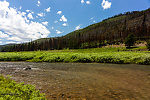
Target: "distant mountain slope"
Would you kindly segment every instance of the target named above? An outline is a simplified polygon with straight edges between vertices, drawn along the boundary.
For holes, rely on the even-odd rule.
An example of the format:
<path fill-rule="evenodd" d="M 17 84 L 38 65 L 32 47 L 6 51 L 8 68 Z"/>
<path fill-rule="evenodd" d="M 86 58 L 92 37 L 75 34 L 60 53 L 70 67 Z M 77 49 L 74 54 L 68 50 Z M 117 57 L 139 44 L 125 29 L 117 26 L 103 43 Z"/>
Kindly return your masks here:
<path fill-rule="evenodd" d="M 16 44 L 7 44 L 5 45 L 0 45 L 0 49 L 7 46 L 12 46 Z"/>
<path fill-rule="evenodd" d="M 8 46 L 1 51 L 26 51 L 41 50 L 58 49 L 69 48 L 73 49 L 80 48 L 86 48 L 99 47 L 103 45 L 105 45 L 105 43 L 110 43 L 108 44 L 123 42 L 126 37 L 131 33 L 135 35 L 137 39 L 149 39 L 150 37 L 150 9 L 146 9 L 148 10 L 141 11 L 137 11 L 129 12 L 122 14 L 114 16 L 103 21 L 89 26 L 83 29 L 77 30 L 66 35 L 65 36 L 53 38 L 39 39 L 35 41 L 28 43 L 24 44 L 20 44 L 13 46 L 8 47 Z"/>
<path fill-rule="evenodd" d="M 132 33 L 133 34 L 137 37 L 141 37 L 147 36 L 145 37 L 150 36 L 150 9 L 148 9 L 144 11 L 140 11 L 126 12 L 128 13 L 118 15 L 105 20 L 99 23 L 94 24 L 87 27 L 83 29 L 76 31 L 73 32 L 65 36 L 72 37 L 74 37 L 74 35 L 79 34 L 83 37 L 84 41 L 93 40 L 102 40 L 115 41 L 113 40 L 123 39 L 123 41 L 126 36 L 127 38 L 127 35 Z"/>

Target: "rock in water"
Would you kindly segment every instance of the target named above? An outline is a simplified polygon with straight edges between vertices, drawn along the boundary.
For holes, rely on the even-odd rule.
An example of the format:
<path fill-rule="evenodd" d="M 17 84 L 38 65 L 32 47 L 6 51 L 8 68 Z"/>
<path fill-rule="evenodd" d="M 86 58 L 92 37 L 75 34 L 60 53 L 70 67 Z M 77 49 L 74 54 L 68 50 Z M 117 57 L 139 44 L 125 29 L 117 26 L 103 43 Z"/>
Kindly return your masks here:
<path fill-rule="evenodd" d="M 33 69 L 29 66 L 28 65 L 25 69 L 24 67 L 24 70 L 31 70 Z"/>

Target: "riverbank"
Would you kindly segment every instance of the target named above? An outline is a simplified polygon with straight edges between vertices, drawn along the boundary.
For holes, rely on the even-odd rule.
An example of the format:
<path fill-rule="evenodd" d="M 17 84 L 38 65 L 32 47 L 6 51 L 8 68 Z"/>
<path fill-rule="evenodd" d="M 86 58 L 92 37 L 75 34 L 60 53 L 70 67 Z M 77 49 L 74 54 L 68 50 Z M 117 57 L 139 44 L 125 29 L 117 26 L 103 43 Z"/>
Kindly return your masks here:
<path fill-rule="evenodd" d="M 51 63 L 60 62 L 69 63 L 67 62 L 84 63 L 106 63 L 123 64 L 137 64 L 150 65 L 150 52 L 146 51 L 129 51 L 119 48 L 96 48 L 94 49 L 85 49 L 79 50 L 81 49 L 75 50 L 61 50 L 43 51 L 23 52 L 4 52 L 0 53 L 0 61 L 20 61 L 37 62 L 49 62 Z"/>

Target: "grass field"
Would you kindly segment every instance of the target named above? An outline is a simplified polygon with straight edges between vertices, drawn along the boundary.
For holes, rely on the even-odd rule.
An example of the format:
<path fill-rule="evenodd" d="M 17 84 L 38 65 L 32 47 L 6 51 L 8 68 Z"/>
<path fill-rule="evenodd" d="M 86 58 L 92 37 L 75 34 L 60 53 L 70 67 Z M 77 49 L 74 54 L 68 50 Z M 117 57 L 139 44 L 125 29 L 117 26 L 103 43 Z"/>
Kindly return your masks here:
<path fill-rule="evenodd" d="M 12 80 L 8 78 L 4 78 L 4 77 L 0 75 L 0 100 L 46 100 L 46 99 L 43 94 L 42 94 L 37 90 L 36 90 L 34 86 L 30 85 L 25 85 L 22 83 L 19 84 Z"/>
<path fill-rule="evenodd" d="M 131 64 L 129 63 L 136 64 L 142 64 L 149 65 L 150 63 L 150 52 L 146 51 L 138 51 L 138 49 L 135 51 L 134 52 L 135 48 L 131 49 L 130 51 L 124 48 L 120 48 L 114 47 L 116 48 L 102 48 L 86 49 L 68 50 L 61 50 L 43 51 L 23 52 L 8 52 L 0 53 L 0 61 L 22 61 L 39 62 L 66 62 L 64 63 L 71 62 L 89 63 L 93 62 L 100 63 L 107 63 L 124 64 Z M 132 50 L 134 51 L 131 51 Z"/>

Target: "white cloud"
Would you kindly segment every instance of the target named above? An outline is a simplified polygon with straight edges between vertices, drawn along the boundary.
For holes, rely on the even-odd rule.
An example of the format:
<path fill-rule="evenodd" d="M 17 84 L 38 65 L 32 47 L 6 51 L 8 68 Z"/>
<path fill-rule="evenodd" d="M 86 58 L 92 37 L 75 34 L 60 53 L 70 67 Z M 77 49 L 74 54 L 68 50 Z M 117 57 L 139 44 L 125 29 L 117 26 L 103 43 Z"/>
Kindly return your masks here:
<path fill-rule="evenodd" d="M 54 28 L 55 27 L 51 27 L 52 31 Z"/>
<path fill-rule="evenodd" d="M 60 19 L 60 21 L 67 22 L 67 18 L 63 15 Z"/>
<path fill-rule="evenodd" d="M 46 21 L 41 23 L 46 26 L 48 25 L 48 22 Z"/>
<path fill-rule="evenodd" d="M 3 32 L 0 31 L 0 38 L 8 38 L 9 36 L 8 35 L 3 33 Z"/>
<path fill-rule="evenodd" d="M 58 30 L 56 30 L 56 33 L 59 34 L 64 33 Z"/>
<path fill-rule="evenodd" d="M 93 18 L 92 16 L 89 20 L 94 23 L 96 23 L 94 16 Z"/>
<path fill-rule="evenodd" d="M 65 23 L 61 25 L 66 26 L 67 26 L 67 23 Z"/>
<path fill-rule="evenodd" d="M 112 3 L 106 0 L 103 0 L 101 4 L 104 10 L 105 9 L 111 8 Z"/>
<path fill-rule="evenodd" d="M 8 38 L 7 39 L 7 40 L 20 41 L 22 41 L 22 39 L 18 37 L 10 37 Z"/>
<path fill-rule="evenodd" d="M 94 23 L 96 23 L 95 19 L 93 22 Z"/>
<path fill-rule="evenodd" d="M 38 13 L 37 15 L 41 17 L 45 16 L 44 15 L 44 13 Z"/>
<path fill-rule="evenodd" d="M 93 20 L 94 18 L 95 17 L 91 17 L 90 20 Z"/>
<path fill-rule="evenodd" d="M 6 44 L 15 44 L 20 42 L 8 41 L 7 40 Z"/>
<path fill-rule="evenodd" d="M 91 2 L 90 1 L 86 1 L 86 4 L 91 4 Z"/>
<path fill-rule="evenodd" d="M 50 6 L 49 8 L 45 9 L 46 12 L 50 12 L 50 8 L 51 10 Z"/>
<path fill-rule="evenodd" d="M 41 4 L 41 2 L 39 0 L 37 3 L 38 8 Z"/>
<path fill-rule="evenodd" d="M 28 16 L 29 19 L 33 19 L 33 17 L 31 13 L 29 13 Z"/>
<path fill-rule="evenodd" d="M 60 14 L 58 15 L 62 14 L 62 11 L 58 11 L 57 14 Z"/>
<path fill-rule="evenodd" d="M 92 3 L 88 0 L 89 1 L 81 0 L 82 5 L 84 3 L 85 3 L 89 5 L 90 4 Z"/>
<path fill-rule="evenodd" d="M 26 13 L 27 12 L 28 13 L 34 14 L 34 12 L 30 10 L 26 10 L 26 12 L 23 12 Z"/>
<path fill-rule="evenodd" d="M 26 12 L 30 12 L 30 10 L 26 10 Z"/>
<path fill-rule="evenodd" d="M 22 7 L 22 6 L 20 6 L 19 8 L 21 11 Z"/>
<path fill-rule="evenodd" d="M 22 16 L 25 16 L 26 14 L 26 12 L 22 12 Z"/>
<path fill-rule="evenodd" d="M 11 7 L 9 7 L 9 2 L 5 1 L 0 1 L 0 28 L 1 32 L 0 34 L 1 38 L 2 36 L 6 38 L 2 38 L 2 40 L 7 42 L 11 40 L 15 42 L 26 42 L 32 39 L 33 40 L 40 38 L 46 38 L 50 33 L 50 32 L 45 26 L 38 22 L 31 21 L 29 18 L 29 20 L 27 19 L 28 15 L 25 14 L 25 12 L 16 11 L 18 10 Z"/>
<path fill-rule="evenodd" d="M 75 30 L 77 30 L 81 29 L 81 25 L 77 25 L 79 26 L 76 26 Z"/>
<path fill-rule="evenodd" d="M 84 3 L 84 0 L 81 0 L 81 3 Z"/>
<path fill-rule="evenodd" d="M 54 23 L 58 23 L 58 21 L 54 21 Z"/>

